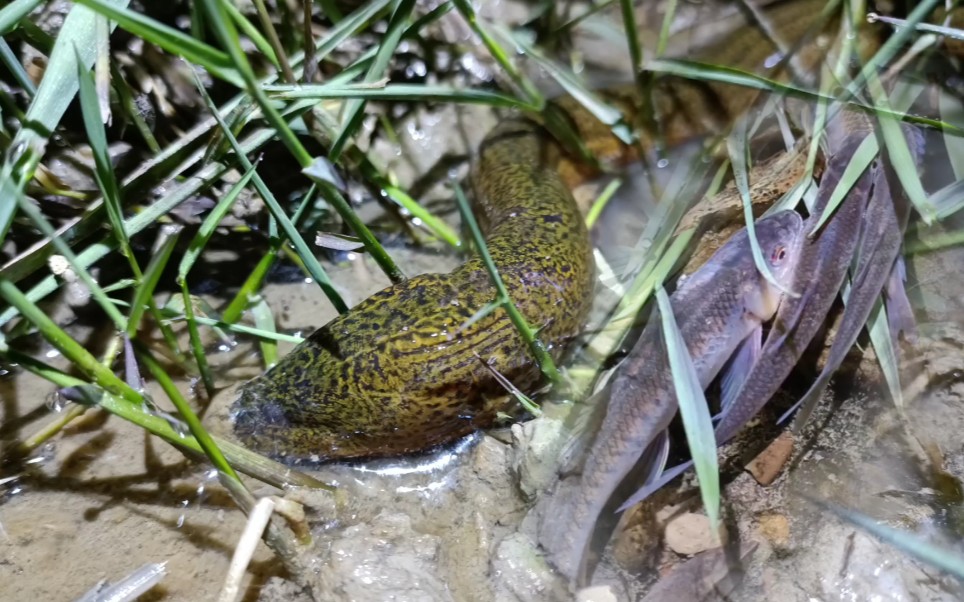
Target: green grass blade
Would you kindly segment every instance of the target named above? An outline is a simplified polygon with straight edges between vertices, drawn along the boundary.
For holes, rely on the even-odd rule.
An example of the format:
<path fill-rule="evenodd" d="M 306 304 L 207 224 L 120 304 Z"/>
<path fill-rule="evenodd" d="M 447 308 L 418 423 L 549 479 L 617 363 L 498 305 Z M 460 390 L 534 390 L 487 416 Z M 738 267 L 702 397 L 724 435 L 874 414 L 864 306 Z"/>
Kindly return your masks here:
<path fill-rule="evenodd" d="M 0 60 L 13 76 L 16 82 L 22 89 L 28 98 L 32 98 L 36 93 L 36 87 L 10 46 L 5 40 L 0 39 Z"/>
<path fill-rule="evenodd" d="M 624 122 L 622 114 L 618 110 L 604 102 L 599 96 L 595 94 L 569 70 L 564 68 L 538 51 L 520 35 L 514 35 L 500 28 L 502 35 L 513 42 L 531 59 L 541 67 L 575 99 L 598 120 L 610 127 L 614 135 L 625 144 L 631 144 L 635 142 L 636 136 L 630 126 Z"/>
<path fill-rule="evenodd" d="M 7 279 L 0 277 L 0 298 L 13 307 L 27 320 L 34 325 L 43 337 L 77 368 L 101 388 L 128 401 L 139 403 L 143 400 L 141 395 L 132 389 L 106 366 L 101 363 L 80 344 L 68 335 L 54 323 L 46 313 L 27 299 L 19 289 Z"/>
<path fill-rule="evenodd" d="M 134 257 L 129 245 L 129 238 L 124 226 L 119 189 L 109 154 L 108 144 L 101 116 L 101 107 L 95 87 L 95 83 L 90 71 L 82 68 L 78 71 L 79 96 L 85 127 L 95 166 L 95 178 L 102 194 L 109 219 L 121 250 L 132 263 Z M 135 274 L 139 274 L 139 270 L 135 267 Z"/>
<path fill-rule="evenodd" d="M 890 103 L 879 78 L 874 71 L 867 76 L 867 88 L 877 107 L 884 108 L 885 111 L 877 113 L 877 119 L 884 145 L 887 151 L 888 162 L 901 183 L 905 193 L 927 225 L 932 223 L 936 216 L 936 209 L 929 200 L 920 179 L 918 162 L 912 154 L 898 119 L 893 117 L 893 112 L 889 110 Z M 909 104 L 914 98 L 902 99 Z"/>
<path fill-rule="evenodd" d="M 831 195 L 817 223 L 811 231 L 811 236 L 820 230 L 853 187 L 857 180 L 876 158 L 879 151 L 879 147 L 876 137 L 872 135 L 867 135 L 852 156 L 839 181 Z"/>
<path fill-rule="evenodd" d="M 107 0 L 77 0 L 78 4 L 86 6 L 116 23 L 125 30 L 193 64 L 201 66 L 215 76 L 239 87 L 243 87 L 242 79 L 232 65 L 232 61 L 226 53 L 211 46 L 196 38 L 125 7 L 127 3 L 120 4 Z"/>
<path fill-rule="evenodd" d="M 515 327 L 528 345 L 544 376 L 553 383 L 559 382 L 560 376 L 553 360 L 546 347 L 537 337 L 537 331 L 530 326 L 514 304 L 510 297 L 502 279 L 489 253 L 480 229 L 473 215 L 469 204 L 460 186 L 456 183 L 455 190 L 457 203 L 462 219 L 469 229 L 478 252 L 497 290 L 498 298 L 496 302 L 501 304 Z"/>
<path fill-rule="evenodd" d="M 263 88 L 273 97 L 289 100 L 296 99 L 308 99 L 317 100 L 341 98 L 410 101 L 414 103 L 437 102 L 484 105 L 501 108 L 529 109 L 529 105 L 512 96 L 488 90 L 460 88 L 442 85 L 402 84 L 387 84 L 380 86 L 373 86 L 369 84 L 330 84 L 309 84 L 297 86 L 283 85 L 268 85 Z"/>
<path fill-rule="evenodd" d="M 179 232 L 171 228 L 166 228 L 160 233 L 161 242 L 155 249 L 135 292 L 129 317 L 126 331 L 129 338 L 134 339 L 138 330 L 143 313 L 151 307 L 153 294 L 176 244 Z"/>
<path fill-rule="evenodd" d="M 42 0 L 14 0 L 0 10 L 0 34 L 6 34 L 16 26 L 20 20 L 25 17 L 37 7 L 41 4 Z"/>
<path fill-rule="evenodd" d="M 843 520 L 856 526 L 884 542 L 925 563 L 960 579 L 964 579 L 964 557 L 957 551 L 932 544 L 913 534 L 890 527 L 881 523 L 869 516 L 804 494 L 805 499 L 818 506 L 835 514 Z"/>
<path fill-rule="evenodd" d="M 426 209 L 403 190 L 395 186 L 389 186 L 384 189 L 385 195 L 409 212 L 414 220 L 424 226 L 438 237 L 456 249 L 461 248 L 462 242 L 457 234 L 449 225 Z"/>
<path fill-rule="evenodd" d="M 952 168 L 956 181 L 964 180 L 964 137 L 951 134 L 945 132 L 942 136 L 947 152 L 947 156 Z M 943 121 L 956 124 L 964 124 L 964 106 L 958 98 L 944 89 L 940 89 L 938 100 L 939 113 Z"/>
<path fill-rule="evenodd" d="M 472 5 L 468 0 L 452 0 L 452 2 L 473 31 L 482 41 L 489 53 L 504 72 L 523 94 L 532 109 L 539 111 L 545 106 L 545 99 L 536 86 L 515 67 L 508 54 L 480 23 Z"/>
<path fill-rule="evenodd" d="M 65 19 L 48 60 L 44 76 L 26 113 L 23 126 L 15 135 L 0 171 L 0 198 L 8 200 L 0 203 L 0 241 L 4 238 L 13 218 L 14 206 L 9 200 L 17 198 L 33 175 L 44 151 L 48 139 L 59 123 L 61 118 L 77 92 L 78 57 L 86 70 L 93 65 L 97 53 L 96 28 L 97 14 L 82 6 L 73 6 Z M 116 5 L 126 5 L 128 0 L 114 0 Z M 21 7 L 26 5 L 16 4 L 7 7 Z"/>
<path fill-rule="evenodd" d="M 898 410 L 903 412 L 904 406 L 897 354 L 895 350 L 885 307 L 881 300 L 878 300 L 868 320 L 867 326 L 872 344 L 889 390 Z"/>
<path fill-rule="evenodd" d="M 217 203 L 210 211 L 205 218 L 181 259 L 178 271 L 178 282 L 184 282 L 193 266 L 221 222 L 226 216 L 247 185 L 255 174 L 255 168 L 252 164 L 242 176 Z"/>
<path fill-rule="evenodd" d="M 396 7 L 389 21 L 386 32 L 380 37 L 377 53 L 362 81 L 367 84 L 371 84 L 383 78 L 394 55 L 398 45 L 411 19 L 411 15 L 417 0 L 398 0 Z M 329 153 L 329 159 L 333 162 L 337 162 L 349 141 L 354 136 L 361 124 L 364 114 L 365 102 L 360 99 L 352 99 L 345 105 L 344 116 L 344 126 L 332 144 Z"/>
<path fill-rule="evenodd" d="M 263 333 L 270 333 L 275 334 L 275 322 L 273 314 L 270 307 L 264 298 L 259 295 L 254 298 L 251 304 L 251 313 L 256 327 Z M 274 339 L 262 336 L 258 341 L 261 351 L 266 370 L 274 366 L 278 360 L 278 351 L 276 339 Z"/>
<path fill-rule="evenodd" d="M 346 313 L 348 308 L 325 271 L 312 252 L 296 227 L 259 175 L 254 171 L 252 182 L 266 204 L 272 216 L 277 222 L 297 252 L 311 276 L 318 284 L 339 313 Z M 215 110 L 212 102 L 200 82 L 196 81 L 197 86 L 220 127 L 223 134 L 235 152 L 235 156 L 240 166 L 246 170 L 253 170 L 253 166 L 246 156 L 246 151 L 237 140 L 219 112 Z"/>
<path fill-rule="evenodd" d="M 964 180 L 959 179 L 934 193 L 931 198 L 931 202 L 936 208 L 936 216 L 938 220 L 942 220 L 960 210 L 964 205 Z"/>
<path fill-rule="evenodd" d="M 670 367 L 688 444 L 694 463 L 704 507 L 715 534 L 720 524 L 720 487 L 717 448 L 712 421 L 701 385 L 684 340 L 678 328 L 668 296 L 660 283 L 655 291 Z"/>
<path fill-rule="evenodd" d="M 734 126 L 732 133 L 727 137 L 726 144 L 736 186 L 740 194 L 743 206 L 745 222 L 753 258 L 758 271 L 771 283 L 778 289 L 791 296 L 796 296 L 795 292 L 787 290 L 775 277 L 767 264 L 755 232 L 755 222 L 749 185 L 747 160 L 748 154 L 747 127 L 746 118 L 740 118 Z"/>
<path fill-rule="evenodd" d="M 148 370 L 168 397 L 177 410 L 181 418 L 187 426 L 189 431 L 213 466 L 230 478 L 240 483 L 240 478 L 224 456 L 221 450 L 208 432 L 202 425 L 200 420 L 180 391 L 174 381 L 148 351 L 142 347 L 138 346 L 138 358 L 147 366 Z"/>
<path fill-rule="evenodd" d="M 9 203 L 15 206 L 19 205 L 21 210 L 45 236 L 49 238 L 54 246 L 67 260 L 76 276 L 82 280 L 100 307 L 111 320 L 118 331 L 124 331 L 128 325 L 128 320 L 123 317 L 114 303 L 87 270 L 83 262 L 73 251 L 57 234 L 54 228 L 39 209 L 31 201 L 20 194 L 16 202 Z"/>

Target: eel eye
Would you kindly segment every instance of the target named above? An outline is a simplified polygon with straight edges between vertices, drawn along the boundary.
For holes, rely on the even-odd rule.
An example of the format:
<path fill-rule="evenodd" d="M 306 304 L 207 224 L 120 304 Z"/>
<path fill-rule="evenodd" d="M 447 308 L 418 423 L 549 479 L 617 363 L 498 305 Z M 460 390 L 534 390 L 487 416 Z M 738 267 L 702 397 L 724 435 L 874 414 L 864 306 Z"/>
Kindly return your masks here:
<path fill-rule="evenodd" d="M 774 265 L 778 265 L 780 263 L 785 259 L 787 252 L 785 246 L 781 245 L 773 250 L 770 260 Z"/>

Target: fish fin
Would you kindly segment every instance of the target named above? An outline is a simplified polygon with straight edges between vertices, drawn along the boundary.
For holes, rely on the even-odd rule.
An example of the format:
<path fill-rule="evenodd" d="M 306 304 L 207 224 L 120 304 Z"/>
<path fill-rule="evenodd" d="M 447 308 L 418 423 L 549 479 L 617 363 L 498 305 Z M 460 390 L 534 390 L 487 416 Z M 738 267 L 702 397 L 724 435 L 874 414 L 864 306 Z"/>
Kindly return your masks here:
<path fill-rule="evenodd" d="M 899 338 L 902 333 L 906 341 L 912 344 L 916 343 L 918 335 L 916 321 L 911 304 L 907 296 L 905 285 L 906 281 L 906 268 L 903 257 L 897 257 L 885 288 L 887 313 L 890 330 L 895 349 L 899 349 Z"/>
<path fill-rule="evenodd" d="M 736 397 L 752 369 L 759 359 L 762 346 L 762 324 L 758 324 L 753 330 L 740 344 L 737 351 L 731 358 L 722 377 L 721 386 L 721 407 L 720 416 L 726 413 L 732 402 Z"/>
<path fill-rule="evenodd" d="M 677 477 L 693 466 L 693 461 L 691 460 L 669 469 L 664 470 L 656 477 L 645 483 L 618 508 L 615 512 L 622 512 L 645 500 L 657 491 L 661 489 Z"/>

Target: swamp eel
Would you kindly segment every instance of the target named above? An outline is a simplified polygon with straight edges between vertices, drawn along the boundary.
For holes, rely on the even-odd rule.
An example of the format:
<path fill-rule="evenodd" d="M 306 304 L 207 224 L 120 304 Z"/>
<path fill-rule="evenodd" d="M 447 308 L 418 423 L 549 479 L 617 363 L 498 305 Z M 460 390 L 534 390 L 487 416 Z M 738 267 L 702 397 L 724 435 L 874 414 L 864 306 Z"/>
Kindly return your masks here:
<path fill-rule="evenodd" d="M 496 299 L 496 290 L 480 259 L 474 257 L 449 274 L 423 274 L 382 290 L 313 333 L 269 371 L 245 385 L 233 409 L 235 432 L 246 445 L 271 455 L 294 459 L 328 460 L 394 455 L 423 450 L 491 425 L 499 412 L 508 412 L 514 404 L 496 377 L 496 372 L 527 392 L 542 380 L 524 340 L 501 307 L 470 324 L 474 315 Z M 558 169 L 563 154 L 543 127 L 523 117 L 504 121 L 484 140 L 474 167 L 475 212 L 486 234 L 487 246 L 514 303 L 557 358 L 566 340 L 581 330 L 591 302 L 594 279 L 592 248 L 584 220 Z"/>

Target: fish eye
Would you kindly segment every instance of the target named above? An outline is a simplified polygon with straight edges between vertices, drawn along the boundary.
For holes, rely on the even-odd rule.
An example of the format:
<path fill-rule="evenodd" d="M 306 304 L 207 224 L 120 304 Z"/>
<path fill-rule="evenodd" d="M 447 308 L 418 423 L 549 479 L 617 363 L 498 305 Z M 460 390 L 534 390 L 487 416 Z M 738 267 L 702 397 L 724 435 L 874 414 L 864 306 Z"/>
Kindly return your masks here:
<path fill-rule="evenodd" d="M 782 262 L 785 258 L 787 253 L 786 247 L 784 245 L 780 245 L 775 248 L 772 253 L 770 259 L 772 264 L 778 264 Z"/>

